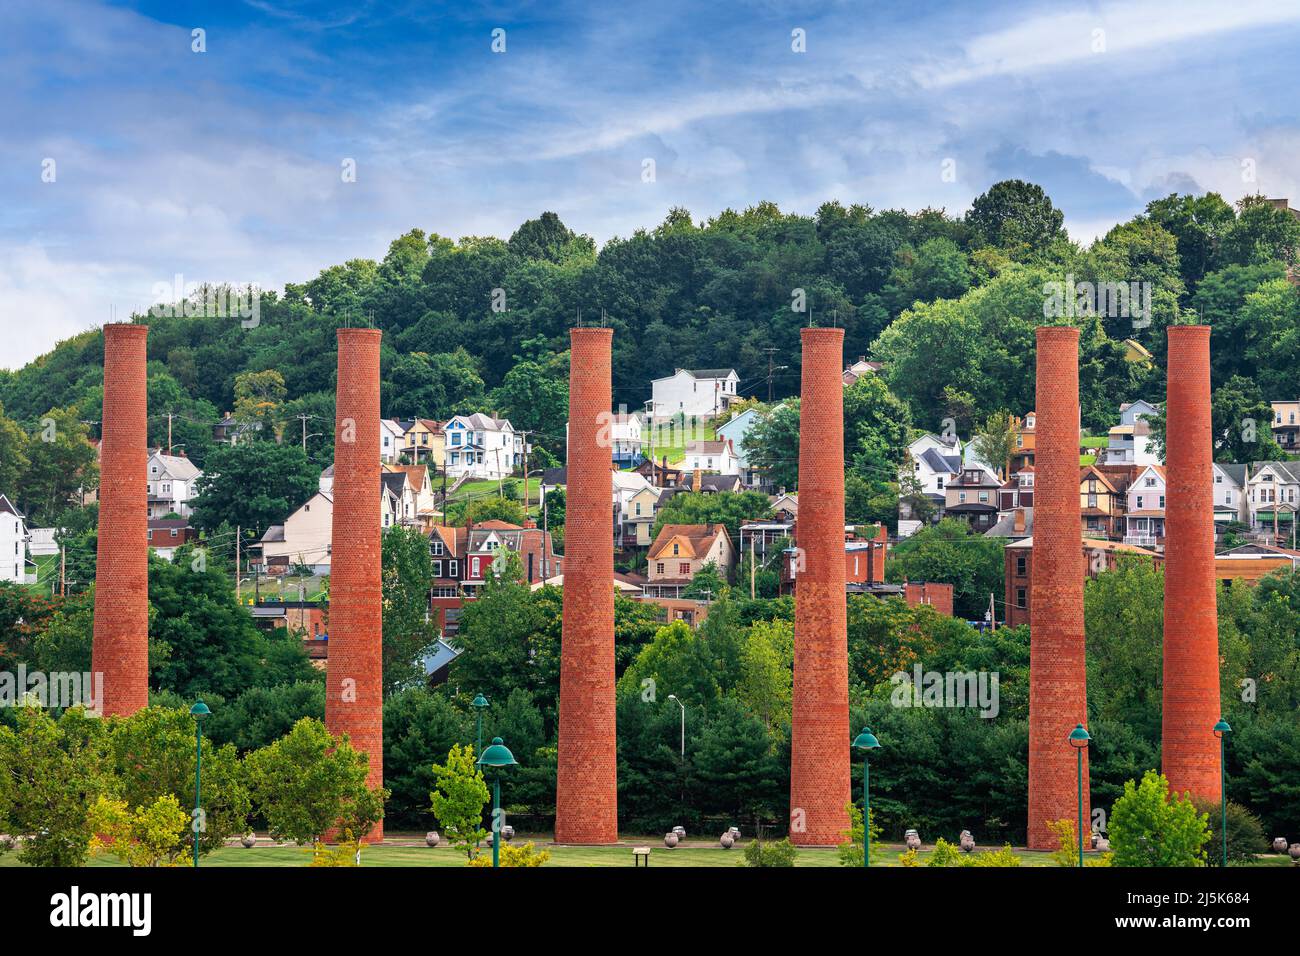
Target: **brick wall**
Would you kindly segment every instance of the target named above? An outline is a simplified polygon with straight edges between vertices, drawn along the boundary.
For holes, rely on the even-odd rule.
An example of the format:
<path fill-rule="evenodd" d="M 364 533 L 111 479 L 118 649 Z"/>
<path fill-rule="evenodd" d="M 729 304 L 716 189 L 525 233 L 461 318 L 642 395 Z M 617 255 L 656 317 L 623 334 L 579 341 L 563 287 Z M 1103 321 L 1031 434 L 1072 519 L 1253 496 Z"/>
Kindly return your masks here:
<path fill-rule="evenodd" d="M 848 825 L 846 806 L 850 798 L 850 733 L 848 709 L 844 526 L 843 396 L 842 374 L 843 329 L 806 328 L 801 331 L 803 347 L 799 476 L 800 506 L 795 545 L 803 551 L 804 568 L 799 572 L 796 595 L 791 758 L 791 841 L 798 845 L 833 845 L 843 841 Z"/>
<path fill-rule="evenodd" d="M 555 842 L 586 845 L 615 843 L 618 837 L 615 709 L 613 555 L 611 547 L 613 526 L 610 434 L 612 329 L 600 328 L 572 328 L 567 477 L 566 548 L 564 572 Z"/>
<path fill-rule="evenodd" d="M 915 606 L 919 604 L 929 604 L 938 612 L 949 616 L 953 616 L 953 585 L 949 583 L 925 582 L 906 582 L 905 587 L 905 601 L 910 606 Z"/>
<path fill-rule="evenodd" d="M 1079 489 L 1079 448 L 1078 329 L 1066 327 L 1040 327 L 1037 331 L 1035 462 L 1034 566 L 1030 590 L 1032 621 L 1030 678 L 1028 847 L 1051 849 L 1058 844 L 1046 826 L 1049 820 L 1076 819 L 1078 804 L 1075 754 L 1067 739 L 1077 722 L 1087 724 L 1083 610 L 1084 561 L 1080 546 L 1082 535 Z M 1083 783 L 1085 827 L 1089 820 L 1088 766 L 1085 754 Z"/>
<path fill-rule="evenodd" d="M 381 539 L 380 515 L 375 506 L 375 491 L 379 484 L 379 360 L 381 332 L 372 328 L 338 329 L 335 463 L 329 619 L 329 644 L 325 721 L 332 734 L 348 734 L 354 747 L 369 754 L 369 785 L 383 785 Z M 382 823 L 367 838 L 371 842 L 382 840 Z"/>
<path fill-rule="evenodd" d="M 1174 792 L 1190 791 L 1197 798 L 1220 799 L 1219 744 L 1211 729 L 1220 716 L 1220 695 L 1214 553 L 1211 400 L 1209 354 L 1210 329 L 1206 326 L 1177 326 L 1168 329 L 1166 474 L 1167 480 L 1162 736 L 1162 767 Z"/>
<path fill-rule="evenodd" d="M 103 714 L 127 716 L 148 705 L 147 432 L 146 350 L 148 326 L 110 323 L 104 327 L 104 392 L 102 410 L 98 539 L 92 658 L 92 672 L 103 674 Z"/>

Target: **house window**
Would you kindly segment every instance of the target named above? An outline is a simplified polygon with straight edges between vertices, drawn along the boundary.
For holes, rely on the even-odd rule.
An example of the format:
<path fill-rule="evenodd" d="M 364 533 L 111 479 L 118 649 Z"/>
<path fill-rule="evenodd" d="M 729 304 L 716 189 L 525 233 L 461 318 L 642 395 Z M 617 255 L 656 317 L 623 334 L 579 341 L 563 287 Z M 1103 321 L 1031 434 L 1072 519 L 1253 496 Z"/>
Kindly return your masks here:
<path fill-rule="evenodd" d="M 1016 557 L 1016 575 L 1021 577 L 1025 576 L 1027 569 L 1027 558 L 1022 555 Z"/>
<path fill-rule="evenodd" d="M 684 576 L 690 575 L 691 569 L 689 562 L 681 562 L 679 565 L 679 575 Z"/>
<path fill-rule="evenodd" d="M 444 552 L 444 546 L 440 540 L 435 540 L 431 547 L 431 553 L 434 555 L 442 555 Z"/>
<path fill-rule="evenodd" d="M 458 560 L 451 560 L 449 563 L 449 569 L 448 576 L 455 579 L 458 575 Z"/>
<path fill-rule="evenodd" d="M 657 562 L 656 567 L 656 573 L 661 575 L 665 573 L 665 564 L 662 562 Z"/>
<path fill-rule="evenodd" d="M 675 556 L 679 555 L 679 545 L 674 542 L 672 554 Z"/>
<path fill-rule="evenodd" d="M 477 557 L 472 558 L 471 571 L 471 577 L 476 578 L 481 577 L 481 559 Z"/>
<path fill-rule="evenodd" d="M 1159 498 L 1159 508 L 1164 509 L 1165 507 L 1165 496 L 1162 494 Z"/>
<path fill-rule="evenodd" d="M 1027 605 L 1026 598 L 1027 597 L 1026 588 L 1022 587 L 1015 588 L 1015 606 L 1019 609 L 1025 609 Z"/>
<path fill-rule="evenodd" d="M 944 486 L 944 478 L 940 475 L 937 479 L 937 486 L 938 490 L 943 490 Z"/>
<path fill-rule="evenodd" d="M 1143 505 L 1143 496 L 1139 495 L 1136 498 L 1136 510 L 1142 509 Z"/>
<path fill-rule="evenodd" d="M 966 500 L 966 493 L 963 491 L 959 493 L 959 503 L 964 503 Z"/>
<path fill-rule="evenodd" d="M 442 571 L 443 561 L 434 561 L 432 564 L 433 576 L 436 578 L 442 577 Z"/>
<path fill-rule="evenodd" d="M 979 492 L 978 498 L 979 502 L 983 503 L 987 503 L 989 499 L 987 492 Z"/>

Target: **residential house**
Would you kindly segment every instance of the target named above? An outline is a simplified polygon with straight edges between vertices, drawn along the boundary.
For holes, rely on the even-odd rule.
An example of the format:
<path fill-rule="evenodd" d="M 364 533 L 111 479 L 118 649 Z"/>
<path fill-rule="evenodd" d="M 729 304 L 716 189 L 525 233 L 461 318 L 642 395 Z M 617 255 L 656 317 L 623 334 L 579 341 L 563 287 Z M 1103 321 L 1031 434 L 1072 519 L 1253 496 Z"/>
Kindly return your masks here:
<path fill-rule="evenodd" d="M 1026 466 L 1003 483 L 998 493 L 997 506 L 1000 512 L 1011 511 L 1020 508 L 1032 508 L 1033 504 L 1035 471 L 1032 466 Z"/>
<path fill-rule="evenodd" d="M 1125 360 L 1132 364 L 1147 366 L 1153 364 L 1153 357 L 1149 350 L 1136 340 L 1132 338 L 1128 338 L 1122 341 L 1125 348 Z"/>
<path fill-rule="evenodd" d="M 771 508 L 774 520 L 792 522 L 797 521 L 798 507 L 798 497 L 796 493 L 783 492 L 771 498 Z"/>
<path fill-rule="evenodd" d="M 612 451 L 612 462 L 616 467 L 623 468 L 635 467 L 645 459 L 644 450 L 645 445 L 641 416 L 620 412 L 610 414 L 609 429 L 609 439 Z"/>
<path fill-rule="evenodd" d="M 749 407 L 715 430 L 718 439 L 730 442 L 744 486 L 748 488 L 760 489 L 770 484 L 765 478 L 761 470 L 753 466 L 748 459 L 748 453 L 745 443 L 746 436 L 760 417 L 760 411 Z"/>
<path fill-rule="evenodd" d="M 1297 508 L 1300 504 L 1300 462 L 1256 462 L 1250 466 L 1247 486 L 1249 523 L 1253 531 L 1270 535 L 1276 538 L 1290 538 Z"/>
<path fill-rule="evenodd" d="M 1246 483 L 1249 472 L 1248 466 L 1244 464 L 1226 464 L 1215 462 L 1213 466 L 1213 476 L 1214 488 L 1213 492 L 1214 522 L 1219 523 L 1229 523 L 1234 522 L 1245 524 L 1250 523 L 1250 516 Z"/>
<path fill-rule="evenodd" d="M 0 494 L 0 580 L 21 584 L 35 583 L 37 579 L 37 566 L 28 558 L 28 545 L 29 537 L 25 523 L 25 517 L 4 494 Z"/>
<path fill-rule="evenodd" d="M 1163 547 L 1165 535 L 1166 475 L 1164 466 L 1152 464 L 1141 468 L 1136 478 L 1127 488 L 1123 543 L 1144 548 Z"/>
<path fill-rule="evenodd" d="M 519 556 L 522 582 L 533 586 L 563 573 L 563 557 L 555 553 L 551 535 L 530 521 L 522 526 L 492 519 L 472 527 L 435 526 L 429 533 L 432 574 L 429 597 L 430 613 L 446 636 L 454 635 L 458 629 L 461 612 L 465 602 L 474 600 L 492 572 L 493 562 L 503 553 L 513 553 Z"/>
<path fill-rule="evenodd" d="M 293 566 L 308 567 L 316 574 L 329 574 L 332 539 L 332 519 L 333 497 L 331 492 L 319 491 L 280 524 L 270 526 L 259 541 L 249 549 L 260 552 L 262 569 L 269 573 L 287 573 Z"/>
<path fill-rule="evenodd" d="M 691 441 L 687 443 L 685 450 L 684 470 L 688 472 L 699 471 L 727 475 L 740 475 L 740 461 L 729 438 L 710 441 Z"/>
<path fill-rule="evenodd" d="M 945 490 L 945 500 L 944 511 L 948 516 L 961 518 L 969 522 L 974 531 L 983 532 L 992 527 L 997 520 L 998 510 L 997 502 L 1002 483 L 993 473 L 983 467 L 964 467 L 959 475 L 947 483 Z"/>
<path fill-rule="evenodd" d="M 1122 537 L 1126 498 L 1115 487 L 1104 473 L 1094 466 L 1081 466 L 1080 483 L 1080 504 L 1084 535 L 1090 538 L 1097 537 L 1111 539 Z"/>
<path fill-rule="evenodd" d="M 653 543 L 651 535 L 662 491 L 651 484 L 629 496 L 619 519 L 622 530 L 622 542 L 616 542 L 616 546 L 624 549 L 648 547 Z"/>
<path fill-rule="evenodd" d="M 198 540 L 198 532 L 189 523 L 188 519 L 150 518 L 147 523 L 147 538 L 149 547 L 161 558 L 170 562 L 178 548 Z"/>
<path fill-rule="evenodd" d="M 390 464 L 396 462 L 403 449 L 405 430 L 403 426 L 399 421 L 392 419 L 380 419 L 380 462 Z"/>
<path fill-rule="evenodd" d="M 1284 451 L 1293 452 L 1300 450 L 1300 401 L 1275 401 L 1271 403 L 1273 415 L 1272 430 L 1274 440 Z"/>
<path fill-rule="evenodd" d="M 383 473 L 405 475 L 407 488 L 401 492 L 405 503 L 408 495 L 412 508 L 409 516 L 405 505 L 402 509 L 403 516 L 408 519 L 402 521 L 403 524 L 418 526 L 427 531 L 443 515 L 438 509 L 438 500 L 433 488 L 429 465 L 406 465 L 381 465 Z M 413 516 L 414 520 L 409 520 Z"/>
<path fill-rule="evenodd" d="M 664 488 L 680 485 L 683 480 L 683 468 L 676 466 L 669 466 L 667 456 L 663 456 L 659 462 L 649 458 L 636 467 L 634 471 L 646 477 L 657 487 Z"/>
<path fill-rule="evenodd" d="M 737 390 L 740 380 L 734 369 L 702 369 L 692 370 L 677 368 L 673 375 L 652 380 L 651 418 L 658 421 L 680 415 L 688 417 L 715 417 L 738 398 Z"/>
<path fill-rule="evenodd" d="M 962 446 L 955 437 L 949 440 L 927 433 L 910 442 L 908 449 L 908 456 L 901 470 L 900 482 L 906 482 L 907 470 L 910 465 L 912 476 L 921 493 L 927 497 L 935 508 L 937 513 L 941 513 L 946 503 L 946 485 L 960 474 L 963 464 Z M 914 509 L 905 497 L 900 503 L 900 517 L 906 520 L 912 518 Z"/>
<path fill-rule="evenodd" d="M 447 443 L 444 424 L 430 419 L 417 418 L 398 422 L 403 434 L 398 440 L 398 454 L 400 459 L 411 464 L 426 464 L 437 470 L 444 470 L 446 466 L 445 455 Z"/>
<path fill-rule="evenodd" d="M 164 454 L 161 450 L 152 450 L 148 460 L 147 488 L 148 518 L 162 518 L 172 513 L 187 519 L 191 513 L 190 500 L 197 495 L 195 484 L 203 474 L 186 456 Z"/>
<path fill-rule="evenodd" d="M 882 371 L 884 363 L 877 361 L 869 361 L 863 356 L 859 356 L 857 360 L 846 367 L 842 375 L 843 384 L 847 387 L 855 382 L 865 374 L 876 374 Z"/>
<path fill-rule="evenodd" d="M 885 584 L 885 562 L 888 544 L 886 527 L 879 525 L 866 527 L 861 533 L 853 526 L 845 526 L 845 563 L 847 591 L 869 593 L 876 585 Z M 796 546 L 787 548 L 784 552 L 779 581 L 779 593 L 783 595 L 794 594 L 803 558 L 802 553 Z"/>
<path fill-rule="evenodd" d="M 1019 471 L 1027 465 L 1034 465 L 1036 411 L 1029 411 L 1023 419 L 1015 418 L 1013 450 L 1009 468 L 1009 472 L 1013 474 Z"/>
<path fill-rule="evenodd" d="M 480 413 L 466 416 L 455 416 L 444 425 L 445 439 L 446 472 L 449 478 L 456 479 L 464 475 L 477 479 L 497 480 L 511 475 L 516 467 L 522 467 L 524 450 L 522 436 L 516 433 L 510 422 Z"/>
<path fill-rule="evenodd" d="M 662 526 L 648 553 L 648 579 L 645 590 L 647 597 L 682 597 L 682 591 L 690 585 L 697 571 L 707 563 L 715 564 L 722 575 L 729 576 L 736 562 L 736 554 L 725 525 L 711 523 L 698 525 L 666 524 Z"/>
<path fill-rule="evenodd" d="M 1159 463 L 1152 441 L 1149 419 L 1159 414 L 1158 406 L 1140 399 L 1134 402 L 1120 404 L 1120 423 L 1108 430 L 1108 445 L 1098 454 L 1098 463 L 1112 466 L 1133 465 L 1146 465 Z"/>
<path fill-rule="evenodd" d="M 262 427 L 262 422 L 242 422 L 236 419 L 231 412 L 225 412 L 219 422 L 213 426 L 213 441 L 224 444 L 235 444 L 252 433 L 260 431 Z"/>

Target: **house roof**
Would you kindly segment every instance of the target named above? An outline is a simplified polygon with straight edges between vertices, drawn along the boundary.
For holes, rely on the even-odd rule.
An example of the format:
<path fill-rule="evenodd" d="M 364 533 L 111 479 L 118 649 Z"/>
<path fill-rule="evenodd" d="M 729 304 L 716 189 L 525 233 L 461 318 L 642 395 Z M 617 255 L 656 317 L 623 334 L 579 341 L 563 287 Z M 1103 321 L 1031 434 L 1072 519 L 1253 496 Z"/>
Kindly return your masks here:
<path fill-rule="evenodd" d="M 698 379 L 724 379 L 736 374 L 734 369 L 730 368 L 717 368 L 715 369 L 705 369 L 685 370 L 694 377 Z"/>
<path fill-rule="evenodd" d="M 264 543 L 273 542 L 281 542 L 285 541 L 285 532 L 283 524 L 270 525 L 259 540 Z"/>
<path fill-rule="evenodd" d="M 730 439 L 721 439 L 719 440 L 709 440 L 689 441 L 685 447 L 685 453 L 689 455 L 721 455 L 734 452 L 731 447 L 732 443 Z"/>
<path fill-rule="evenodd" d="M 21 519 L 25 516 L 16 508 L 4 494 L 0 494 L 0 513 L 9 513 Z"/>
<path fill-rule="evenodd" d="M 718 492 L 739 490 L 742 483 L 739 475 L 706 474 L 701 476 L 700 486 L 702 491 Z"/>
<path fill-rule="evenodd" d="M 1274 472 L 1290 481 L 1300 482 L 1300 462 L 1261 461 L 1252 463 L 1250 470 L 1252 478 L 1257 476 L 1262 469 L 1271 468 Z"/>
<path fill-rule="evenodd" d="M 202 474 L 201 470 L 188 458 L 181 456 L 163 454 L 160 450 L 151 455 L 151 461 L 155 459 L 159 460 L 163 468 L 162 475 L 179 480 L 192 480 Z"/>
<path fill-rule="evenodd" d="M 1123 552 L 1158 557 L 1157 553 L 1153 551 L 1133 545 L 1093 538 L 1080 537 L 1081 546 L 1090 550 L 1099 550 L 1111 552 Z M 1006 545 L 1008 549 L 1033 548 L 1033 536 Z"/>
<path fill-rule="evenodd" d="M 1248 476 L 1248 470 L 1246 464 L 1224 463 L 1215 463 L 1215 467 L 1222 471 L 1230 481 L 1238 487 L 1244 487 Z"/>
<path fill-rule="evenodd" d="M 960 455 L 944 455 L 934 448 L 928 448 L 919 456 L 934 472 L 954 474 L 960 471 L 962 464 Z"/>
<path fill-rule="evenodd" d="M 696 524 L 667 524 L 663 525 L 651 546 L 648 555 L 649 560 L 657 559 L 672 541 L 680 540 L 687 544 L 690 552 L 679 557 L 696 557 L 704 555 L 719 537 L 727 535 L 726 526 L 719 523 L 714 525 Z"/>

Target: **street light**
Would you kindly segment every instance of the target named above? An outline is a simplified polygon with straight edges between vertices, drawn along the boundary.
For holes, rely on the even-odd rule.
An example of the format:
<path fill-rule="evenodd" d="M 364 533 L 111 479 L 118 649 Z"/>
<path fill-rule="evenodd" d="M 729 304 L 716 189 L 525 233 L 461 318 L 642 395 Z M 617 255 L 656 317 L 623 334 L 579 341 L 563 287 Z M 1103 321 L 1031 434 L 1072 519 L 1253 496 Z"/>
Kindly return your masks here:
<path fill-rule="evenodd" d="M 1078 723 L 1073 731 L 1069 734 L 1068 739 L 1071 746 L 1076 749 L 1077 759 L 1078 787 L 1078 866 L 1083 868 L 1083 802 L 1082 779 L 1082 756 L 1092 739 L 1082 723 Z"/>
<path fill-rule="evenodd" d="M 1222 856 L 1223 865 L 1226 869 L 1228 863 L 1226 812 L 1226 735 L 1231 732 L 1231 727 L 1222 716 L 1213 727 L 1213 734 L 1220 739 L 1221 787 L 1221 806 Z"/>
<path fill-rule="evenodd" d="M 671 693 L 668 697 L 668 699 L 677 703 L 681 709 L 681 736 L 680 753 L 684 761 L 685 714 L 685 707 L 681 700 Z"/>
<path fill-rule="evenodd" d="M 481 694 L 477 694 L 472 702 L 472 706 L 477 710 L 477 732 L 476 753 L 481 754 L 483 750 L 482 745 L 482 718 L 483 710 L 489 706 L 489 701 Z"/>
<path fill-rule="evenodd" d="M 864 727 L 860 734 L 853 740 L 852 747 L 864 751 L 863 793 L 864 799 L 863 821 L 864 829 L 864 867 L 869 867 L 870 841 L 869 792 L 869 750 L 879 749 L 881 745 L 869 728 Z"/>
<path fill-rule="evenodd" d="M 201 731 L 202 721 L 212 713 L 205 703 L 200 699 L 190 708 L 190 715 L 195 718 L 196 738 L 195 811 L 192 823 L 193 858 L 193 865 L 196 869 L 199 865 L 199 830 L 201 815 Z"/>
<path fill-rule="evenodd" d="M 496 737 L 478 760 L 478 766 L 496 768 L 493 781 L 493 868 L 499 867 L 500 828 L 500 780 L 502 768 L 518 764 L 510 750 L 504 746 L 502 738 Z"/>

